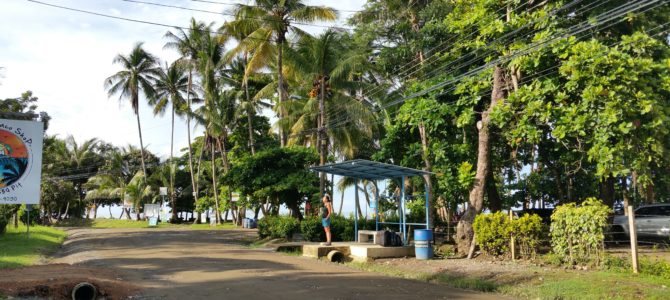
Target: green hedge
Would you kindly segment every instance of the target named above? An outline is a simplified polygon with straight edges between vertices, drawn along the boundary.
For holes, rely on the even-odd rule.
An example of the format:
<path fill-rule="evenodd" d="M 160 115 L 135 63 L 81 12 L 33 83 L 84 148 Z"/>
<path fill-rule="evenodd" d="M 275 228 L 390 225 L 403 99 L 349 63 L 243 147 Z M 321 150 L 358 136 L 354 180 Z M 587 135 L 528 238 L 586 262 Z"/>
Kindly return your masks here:
<path fill-rule="evenodd" d="M 274 238 L 285 238 L 290 239 L 293 234 L 300 231 L 300 225 L 298 220 L 294 218 L 287 216 L 267 216 L 258 221 L 258 233 L 261 238 L 269 237 Z"/>
<path fill-rule="evenodd" d="M 325 232 L 322 225 L 322 220 L 319 216 L 306 217 L 301 222 L 289 216 L 268 216 L 259 220 L 258 225 L 258 233 L 260 238 L 272 237 L 273 238 L 287 238 L 296 232 L 300 232 L 304 240 L 313 242 L 322 241 L 326 241 Z M 333 241 L 354 241 L 354 234 L 355 222 L 353 218 L 346 218 L 342 216 L 333 215 L 331 218 L 331 233 Z M 371 230 L 375 229 L 375 219 L 366 220 L 359 220 L 358 225 L 360 230 L 366 229 Z"/>
<path fill-rule="evenodd" d="M 36 224 L 40 214 L 39 207 L 35 206 L 34 205 L 30 212 L 26 211 L 26 209 L 25 205 L 22 205 L 21 208 L 18 213 L 19 220 L 25 225 L 27 225 L 28 219 L 28 214 L 30 217 L 30 225 L 33 226 Z"/>
<path fill-rule="evenodd" d="M 553 252 L 560 257 L 564 263 L 575 264 L 589 264 L 594 263 L 599 266 L 603 261 L 604 247 L 604 230 L 607 225 L 607 219 L 610 212 L 610 209 L 600 201 L 594 198 L 588 198 L 579 206 L 573 203 L 564 204 L 557 207 L 551 217 L 551 240 Z"/>
<path fill-rule="evenodd" d="M 493 256 L 499 256 L 510 255 L 510 245 L 511 237 L 514 235 L 518 258 L 535 258 L 544 236 L 546 236 L 546 230 L 544 230 L 540 217 L 534 214 L 527 214 L 519 218 L 510 220 L 508 216 L 500 211 L 492 214 L 481 214 L 476 217 L 473 226 L 475 232 L 477 243 L 484 252 Z"/>

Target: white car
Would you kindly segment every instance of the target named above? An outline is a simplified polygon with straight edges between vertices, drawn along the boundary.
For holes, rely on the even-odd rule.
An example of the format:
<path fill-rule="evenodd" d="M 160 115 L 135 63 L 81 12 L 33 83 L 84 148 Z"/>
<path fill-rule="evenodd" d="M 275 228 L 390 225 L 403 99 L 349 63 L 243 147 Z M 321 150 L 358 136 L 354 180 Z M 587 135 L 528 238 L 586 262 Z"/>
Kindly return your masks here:
<path fill-rule="evenodd" d="M 654 204 L 652 205 L 645 205 L 640 207 L 635 210 L 635 221 L 637 236 L 644 238 L 670 238 L 670 204 Z M 630 231 L 628 221 L 628 216 L 622 215 L 614 217 L 611 230 L 621 238 L 622 234 L 629 238 Z"/>

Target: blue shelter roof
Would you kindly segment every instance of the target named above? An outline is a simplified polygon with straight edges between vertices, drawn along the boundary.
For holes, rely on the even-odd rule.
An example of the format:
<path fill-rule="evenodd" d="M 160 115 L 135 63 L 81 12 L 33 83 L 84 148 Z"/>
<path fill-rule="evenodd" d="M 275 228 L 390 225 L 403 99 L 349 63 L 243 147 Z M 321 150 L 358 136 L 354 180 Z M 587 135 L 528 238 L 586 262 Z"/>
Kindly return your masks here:
<path fill-rule="evenodd" d="M 419 176 L 433 173 L 421 170 L 415 169 L 389 164 L 360 159 L 356 159 L 339 163 L 329 164 L 321 166 L 311 167 L 310 169 L 314 171 L 354 178 L 372 180 L 378 180 L 404 177 Z"/>

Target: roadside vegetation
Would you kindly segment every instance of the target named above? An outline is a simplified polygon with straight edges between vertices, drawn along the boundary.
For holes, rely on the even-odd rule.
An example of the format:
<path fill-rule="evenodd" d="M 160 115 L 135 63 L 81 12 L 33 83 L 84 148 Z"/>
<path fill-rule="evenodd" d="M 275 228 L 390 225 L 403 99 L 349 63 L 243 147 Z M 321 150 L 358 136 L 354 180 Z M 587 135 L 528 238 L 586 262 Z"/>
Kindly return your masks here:
<path fill-rule="evenodd" d="M 66 232 L 57 228 L 42 226 L 31 226 L 29 239 L 26 233 L 26 226 L 21 225 L 17 228 L 10 226 L 5 234 L 0 236 L 0 269 L 21 267 L 33 265 L 40 262 L 43 257 L 48 255 L 56 250 L 62 243 L 67 236 Z"/>
<path fill-rule="evenodd" d="M 73 227 L 96 228 L 100 229 L 109 228 L 160 228 L 158 229 L 166 228 L 175 229 L 198 230 L 206 230 L 227 229 L 238 228 L 235 224 L 228 222 L 214 226 L 207 224 L 177 224 L 162 222 L 158 223 L 158 225 L 154 227 L 150 227 L 147 221 L 139 222 L 131 220 L 98 219 L 91 220 L 72 219 L 57 223 L 56 227 Z"/>

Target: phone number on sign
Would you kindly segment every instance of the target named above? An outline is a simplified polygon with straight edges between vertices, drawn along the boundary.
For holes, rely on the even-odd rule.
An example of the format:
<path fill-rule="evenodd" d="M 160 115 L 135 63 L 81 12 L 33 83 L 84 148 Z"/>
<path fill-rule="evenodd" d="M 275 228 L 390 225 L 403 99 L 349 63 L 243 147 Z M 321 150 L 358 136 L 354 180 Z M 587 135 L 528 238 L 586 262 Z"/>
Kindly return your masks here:
<path fill-rule="evenodd" d="M 18 200 L 18 198 L 16 197 L 0 197 L 0 201 L 5 202 L 17 202 Z"/>

